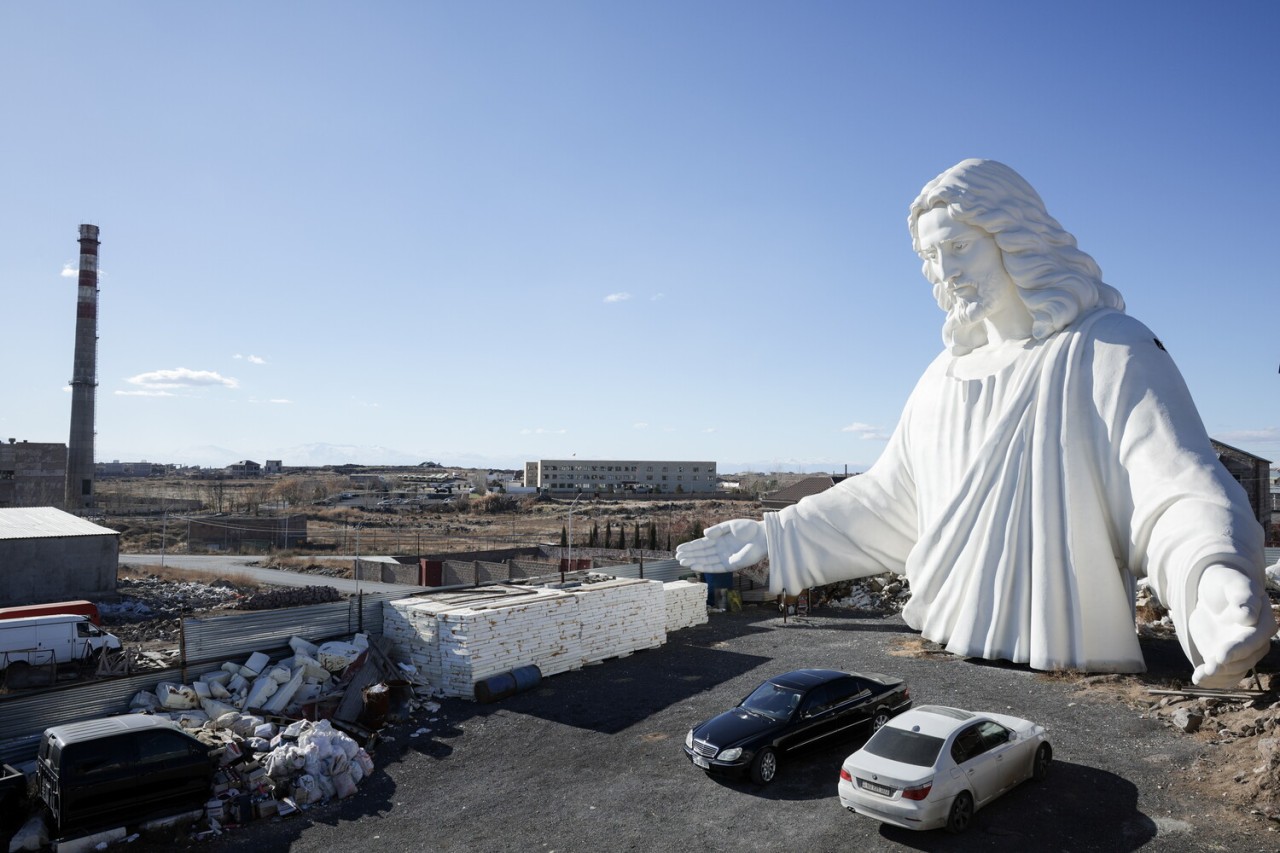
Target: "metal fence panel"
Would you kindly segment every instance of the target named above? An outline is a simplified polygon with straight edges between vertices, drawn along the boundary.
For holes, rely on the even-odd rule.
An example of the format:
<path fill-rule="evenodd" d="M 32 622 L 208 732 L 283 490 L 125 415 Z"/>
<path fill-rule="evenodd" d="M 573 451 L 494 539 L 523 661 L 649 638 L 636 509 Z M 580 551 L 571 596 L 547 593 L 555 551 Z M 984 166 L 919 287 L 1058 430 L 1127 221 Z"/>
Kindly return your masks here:
<path fill-rule="evenodd" d="M 162 681 L 180 681 L 182 670 L 175 668 L 115 679 L 63 686 L 32 693 L 14 695 L 0 700 L 0 759 L 7 763 L 23 762 L 34 758 L 40 735 L 48 727 L 96 717 L 115 715 L 128 710 L 130 699 L 139 691 L 152 690 Z"/>
<path fill-rule="evenodd" d="M 1265 560 L 1268 567 L 1280 561 L 1280 547 L 1276 548 L 1265 548 Z"/>
<path fill-rule="evenodd" d="M 383 602 L 408 597 L 406 592 L 361 593 L 359 603 L 354 597 L 347 601 L 276 610 L 232 613 L 203 618 L 183 618 L 183 660 L 188 664 L 234 659 L 256 651 L 270 652 L 287 645 L 290 638 L 296 636 L 315 642 L 351 635 L 355 633 L 378 634 L 382 632 Z"/>
<path fill-rule="evenodd" d="M 668 582 L 677 580 L 684 576 L 691 574 L 691 570 L 683 566 L 676 560 L 658 560 L 650 561 L 646 560 L 643 564 L 643 578 L 647 580 L 656 580 L 664 582 Z M 641 563 L 628 563 L 618 565 L 598 566 L 593 570 L 605 574 L 609 574 L 617 577 L 634 578 L 641 578 Z"/>

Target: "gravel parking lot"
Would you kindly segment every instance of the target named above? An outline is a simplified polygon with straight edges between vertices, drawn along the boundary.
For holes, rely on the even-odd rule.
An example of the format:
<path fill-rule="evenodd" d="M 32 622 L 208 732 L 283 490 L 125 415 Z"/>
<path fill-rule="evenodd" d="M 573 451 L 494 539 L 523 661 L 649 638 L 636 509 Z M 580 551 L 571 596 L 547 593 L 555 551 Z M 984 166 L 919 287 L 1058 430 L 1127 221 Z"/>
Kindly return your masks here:
<path fill-rule="evenodd" d="M 674 633 L 665 646 L 544 680 L 540 686 L 492 706 L 447 699 L 436 716 L 421 712 L 412 722 L 392 728 L 373 754 L 378 768 L 352 799 L 311 809 L 299 817 L 256 823 L 191 847 L 211 851 L 250 850 L 664 851 L 847 850 L 1275 851 L 1280 845 L 1279 823 L 1226 808 L 1196 783 L 1205 744 L 1167 728 L 1100 692 L 1080 689 L 1076 679 L 1049 677 L 1016 667 L 914 652 L 920 645 L 898 617 L 864 618 L 834 609 L 784 622 L 772 608 L 749 607 L 740 613 L 713 614 L 710 624 Z M 689 764 L 680 747 L 690 725 L 733 704 L 768 675 L 805 666 L 885 672 L 907 678 L 916 704 L 940 703 L 1025 716 L 1047 726 L 1057 759 L 1045 784 L 1026 783 L 979 812 L 967 836 L 893 829 L 841 810 L 835 791 L 840 764 L 861 743 L 855 738 L 783 762 L 777 782 L 767 787 L 709 777 Z M 1153 640 L 1146 646 L 1149 664 L 1186 676 L 1176 643 Z"/>

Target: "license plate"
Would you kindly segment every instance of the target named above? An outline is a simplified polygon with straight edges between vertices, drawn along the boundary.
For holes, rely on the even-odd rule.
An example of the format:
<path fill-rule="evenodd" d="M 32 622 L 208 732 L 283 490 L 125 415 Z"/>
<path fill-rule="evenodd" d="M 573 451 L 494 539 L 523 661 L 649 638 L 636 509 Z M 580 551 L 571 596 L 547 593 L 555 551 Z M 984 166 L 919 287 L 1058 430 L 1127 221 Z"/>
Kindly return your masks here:
<path fill-rule="evenodd" d="M 887 786 L 881 785 L 864 780 L 859 780 L 859 784 L 861 788 L 886 796 L 891 796 L 895 792 L 893 788 Z"/>
<path fill-rule="evenodd" d="M 695 754 L 692 757 L 693 763 L 697 766 L 704 769 L 709 769 L 710 765 L 709 761 L 699 755 Z"/>

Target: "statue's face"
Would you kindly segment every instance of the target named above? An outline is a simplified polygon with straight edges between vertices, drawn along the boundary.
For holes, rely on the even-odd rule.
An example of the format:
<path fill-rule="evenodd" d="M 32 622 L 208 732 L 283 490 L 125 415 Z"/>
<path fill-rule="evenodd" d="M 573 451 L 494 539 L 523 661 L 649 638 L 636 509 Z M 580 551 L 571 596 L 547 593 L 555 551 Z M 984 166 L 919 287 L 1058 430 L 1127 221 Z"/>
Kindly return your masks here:
<path fill-rule="evenodd" d="M 1021 307 L 1022 303 L 1016 287 L 1004 268 L 1002 253 L 992 236 L 984 230 L 954 218 L 946 207 L 935 207 L 920 215 L 917 221 L 917 233 L 921 256 L 927 264 L 929 278 L 934 282 L 940 303 L 956 321 L 962 324 L 972 324 L 990 318 L 1015 305 Z"/>

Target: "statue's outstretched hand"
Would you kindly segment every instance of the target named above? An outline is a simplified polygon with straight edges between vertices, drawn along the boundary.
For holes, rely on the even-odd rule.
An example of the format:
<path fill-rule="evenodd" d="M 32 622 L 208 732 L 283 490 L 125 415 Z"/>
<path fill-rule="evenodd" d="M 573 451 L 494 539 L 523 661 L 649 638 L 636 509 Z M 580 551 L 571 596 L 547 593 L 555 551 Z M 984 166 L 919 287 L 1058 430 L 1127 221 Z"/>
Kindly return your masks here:
<path fill-rule="evenodd" d="M 1266 654 L 1276 626 L 1267 594 L 1256 581 L 1237 569 L 1223 565 L 1211 565 L 1205 569 L 1198 583 L 1198 601 L 1189 618 L 1190 635 L 1204 661 L 1193 672 L 1193 682 L 1201 687 L 1214 688 L 1234 688 L 1259 659 Z"/>
<path fill-rule="evenodd" d="M 758 563 L 767 556 L 767 543 L 763 522 L 741 519 L 736 519 L 717 524 L 704 531 L 704 538 L 681 544 L 676 548 L 676 556 L 681 565 L 701 573 L 718 573 L 736 571 Z"/>

